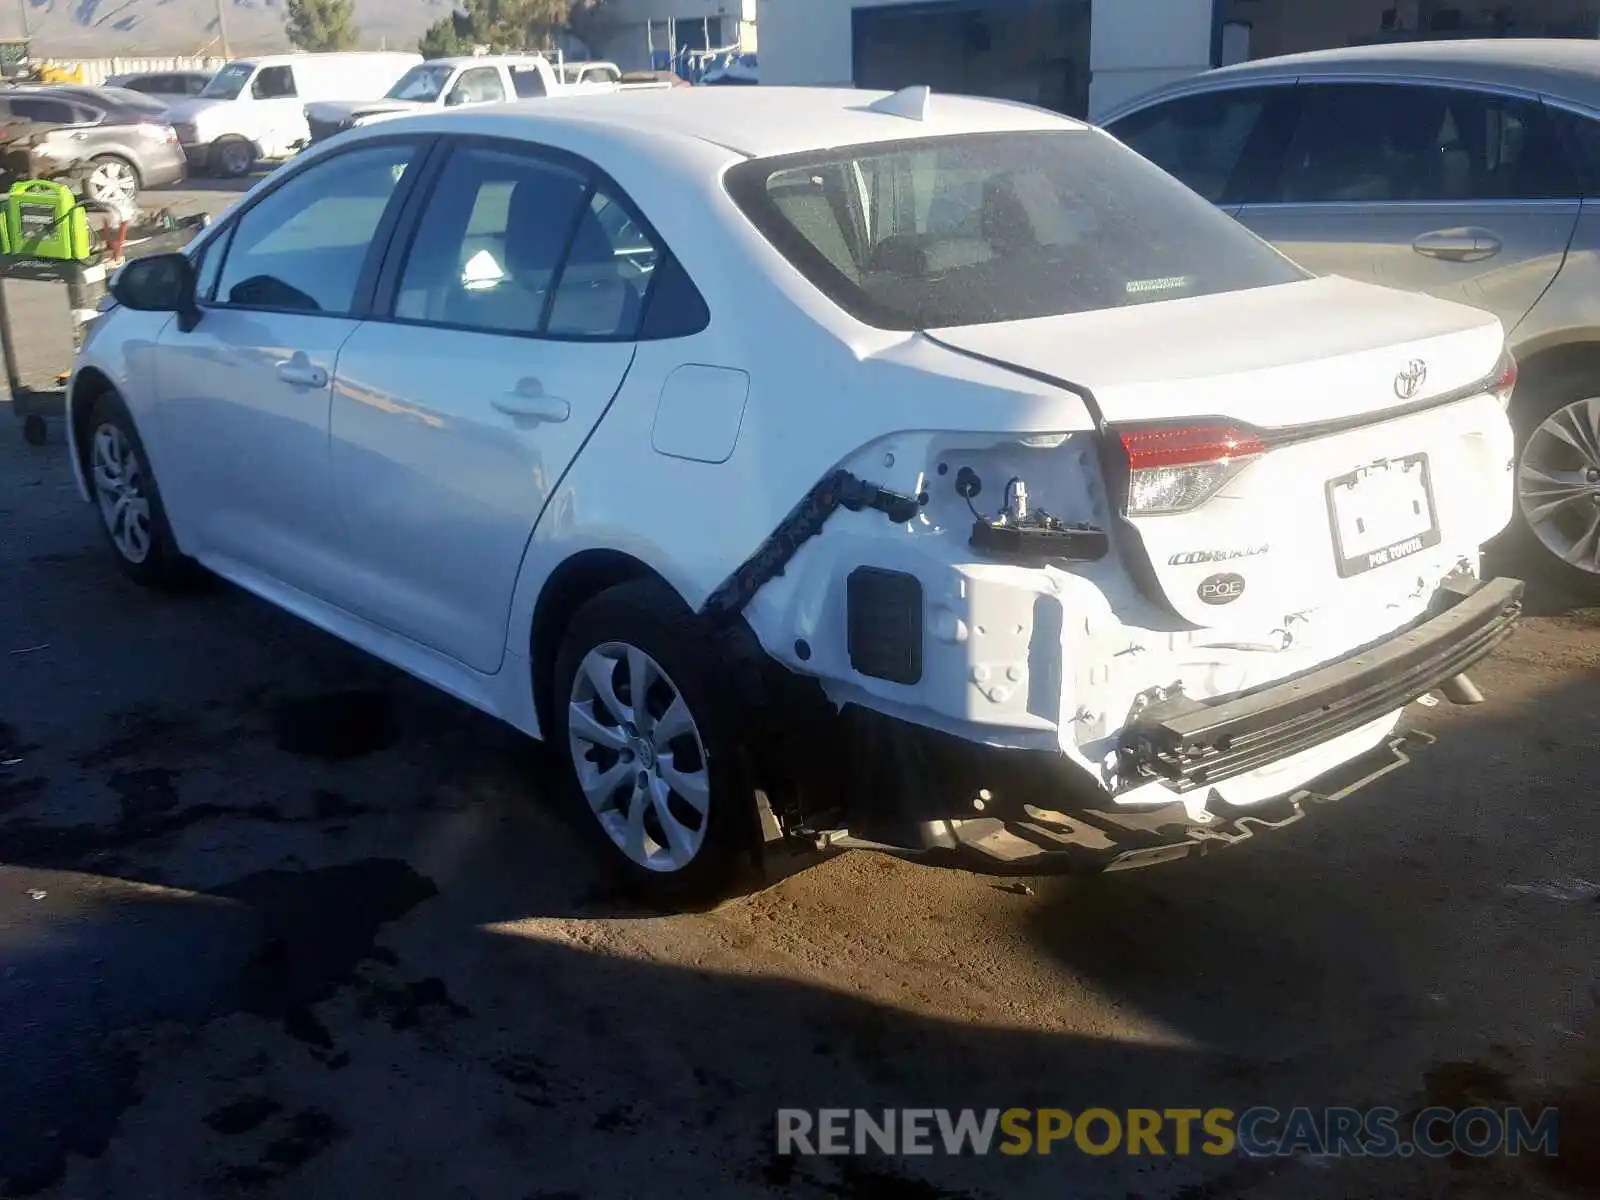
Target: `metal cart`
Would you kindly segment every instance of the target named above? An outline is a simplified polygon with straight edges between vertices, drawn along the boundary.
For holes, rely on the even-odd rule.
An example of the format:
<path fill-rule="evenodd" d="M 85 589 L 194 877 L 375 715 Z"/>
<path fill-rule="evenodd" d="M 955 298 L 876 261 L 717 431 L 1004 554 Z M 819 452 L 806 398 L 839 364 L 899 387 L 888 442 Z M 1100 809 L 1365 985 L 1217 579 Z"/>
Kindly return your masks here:
<path fill-rule="evenodd" d="M 204 214 L 178 221 L 162 220 L 122 232 L 126 237 L 104 238 L 86 260 L 0 254 L 0 345 L 14 413 L 26 442 L 39 446 L 49 440 L 49 429 L 60 422 L 65 410 L 65 385 L 74 361 L 84 325 L 95 316 L 107 290 L 109 276 L 123 260 L 180 249 L 204 227 L 208 219 Z"/>

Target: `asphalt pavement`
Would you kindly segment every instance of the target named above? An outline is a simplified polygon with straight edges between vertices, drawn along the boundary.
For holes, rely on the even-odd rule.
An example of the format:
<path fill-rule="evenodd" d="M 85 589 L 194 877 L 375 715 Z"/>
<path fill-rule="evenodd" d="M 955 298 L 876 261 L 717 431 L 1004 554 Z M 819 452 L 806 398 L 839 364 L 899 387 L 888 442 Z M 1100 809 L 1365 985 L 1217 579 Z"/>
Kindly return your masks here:
<path fill-rule="evenodd" d="M 74 1197 L 276 1196 L 497 1197 L 1139 1197 L 1149 1200 L 1600 1195 L 1600 807 L 1597 803 L 1600 611 L 1536 589 L 1527 626 L 1475 675 L 1488 700 L 1479 708 L 1415 707 L 1408 724 L 1435 739 L 1410 766 L 1290 827 L 1190 862 L 1100 879 L 1001 881 L 856 852 L 815 863 L 705 914 L 659 917 L 633 909 L 592 861 L 541 752 L 505 728 L 226 586 L 175 600 L 124 583 L 73 488 L 61 443 L 26 447 L 0 412 L 0 1193 Z M 777 1108 L 1394 1106 L 1558 1106 L 1560 1158 L 1092 1157 L 829 1159 L 776 1152 Z M 177 204 L 214 207 L 228 192 L 189 192 Z"/>

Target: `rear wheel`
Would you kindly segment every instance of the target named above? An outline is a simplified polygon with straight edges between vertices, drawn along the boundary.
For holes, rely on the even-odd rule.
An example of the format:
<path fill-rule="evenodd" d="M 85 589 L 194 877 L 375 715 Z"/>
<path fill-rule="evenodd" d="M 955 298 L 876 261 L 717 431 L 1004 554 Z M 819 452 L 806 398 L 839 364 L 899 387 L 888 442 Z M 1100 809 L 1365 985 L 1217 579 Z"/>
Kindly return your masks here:
<path fill-rule="evenodd" d="M 1518 538 L 1527 554 L 1544 566 L 1552 582 L 1590 598 L 1600 596 L 1600 386 L 1577 378 L 1556 378 L 1518 395 L 1514 418 L 1517 434 L 1516 489 L 1519 517 Z"/>
<path fill-rule="evenodd" d="M 731 708 L 713 680 L 713 659 L 697 619 L 670 589 L 654 581 L 639 581 L 612 588 L 582 607 L 570 625 L 556 664 L 552 742 L 565 751 L 596 842 L 637 893 L 652 903 L 669 907 L 696 904 L 724 897 L 751 863 L 758 844 L 755 798 L 732 728 Z"/>
<path fill-rule="evenodd" d="M 140 188 L 140 179 L 136 167 L 126 160 L 114 155 L 102 155 L 91 160 L 91 170 L 84 184 L 85 195 L 90 199 L 124 209 L 131 208 L 136 201 Z"/>

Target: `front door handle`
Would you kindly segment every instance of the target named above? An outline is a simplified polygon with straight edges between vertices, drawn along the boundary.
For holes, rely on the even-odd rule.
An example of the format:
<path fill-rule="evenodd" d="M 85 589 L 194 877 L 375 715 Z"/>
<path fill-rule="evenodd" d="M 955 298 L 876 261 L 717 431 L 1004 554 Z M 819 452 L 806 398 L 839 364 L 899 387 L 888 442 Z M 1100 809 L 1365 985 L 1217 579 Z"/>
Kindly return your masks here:
<path fill-rule="evenodd" d="M 277 363 L 277 374 L 280 381 L 295 387 L 318 388 L 326 387 L 328 383 L 328 374 L 326 370 L 312 364 L 303 352 L 296 352 L 290 360 Z"/>
<path fill-rule="evenodd" d="M 1463 228 L 1424 233 L 1414 240 L 1413 249 L 1421 255 L 1446 261 L 1461 262 L 1472 262 L 1484 260 L 1498 254 L 1502 248 L 1501 240 L 1487 229 Z"/>
<path fill-rule="evenodd" d="M 540 381 L 530 379 L 522 381 L 513 389 L 491 403 L 497 410 L 511 416 L 536 422 L 561 423 L 569 419 L 571 410 L 568 402 L 545 392 Z"/>

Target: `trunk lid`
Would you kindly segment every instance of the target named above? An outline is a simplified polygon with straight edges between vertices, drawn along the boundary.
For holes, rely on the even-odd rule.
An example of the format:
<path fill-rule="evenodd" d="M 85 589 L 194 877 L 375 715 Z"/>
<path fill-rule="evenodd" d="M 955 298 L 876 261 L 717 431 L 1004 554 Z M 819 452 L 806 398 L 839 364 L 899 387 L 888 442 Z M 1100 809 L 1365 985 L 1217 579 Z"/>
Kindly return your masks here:
<path fill-rule="evenodd" d="M 1505 347 L 1498 318 L 1462 305 L 1337 278 L 1323 278 L 1248 291 L 1019 322 L 933 331 L 933 336 L 958 349 L 1049 376 L 1091 392 L 1112 438 L 1127 441 L 1141 489 L 1161 470 L 1179 473 L 1192 444 L 1210 442 L 1229 447 L 1209 457 L 1231 461 L 1210 476 L 1221 483 L 1197 502 L 1130 510 L 1128 524 L 1142 542 L 1154 575 L 1145 588 L 1197 626 L 1275 628 L 1288 614 L 1364 599 L 1387 605 L 1441 559 L 1474 553 L 1510 516 L 1509 430 L 1500 401 L 1484 392 L 1430 408 L 1429 401 L 1461 393 L 1493 375 Z"/>

